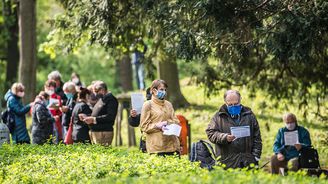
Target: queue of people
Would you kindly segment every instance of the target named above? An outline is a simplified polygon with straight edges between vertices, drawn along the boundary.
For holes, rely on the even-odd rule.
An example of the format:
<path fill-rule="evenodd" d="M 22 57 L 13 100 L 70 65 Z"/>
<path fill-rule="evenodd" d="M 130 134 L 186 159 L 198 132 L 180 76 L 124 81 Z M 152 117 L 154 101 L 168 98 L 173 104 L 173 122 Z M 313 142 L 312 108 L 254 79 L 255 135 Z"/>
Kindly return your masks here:
<path fill-rule="evenodd" d="M 82 86 L 80 80 L 76 80 L 76 73 L 70 82 L 63 83 L 59 71 L 50 73 L 42 91 L 37 96 L 33 102 L 23 106 L 21 100 L 24 96 L 24 86 L 20 83 L 14 83 L 5 96 L 7 106 L 15 115 L 15 129 L 12 135 L 12 141 L 18 144 L 31 142 L 26 126 L 25 114 L 29 112 L 32 106 L 32 144 L 58 143 L 64 140 L 71 122 L 73 126 L 72 137 L 75 143 L 89 143 L 107 146 L 111 145 L 113 138 L 113 127 L 116 117 L 118 106 L 118 102 L 114 95 L 109 91 L 106 84 L 102 81 L 95 81 L 86 88 Z M 256 117 L 250 108 L 241 103 L 241 94 L 235 90 L 227 90 L 223 97 L 224 102 L 211 120 L 206 130 L 207 137 L 215 146 L 216 155 L 221 163 L 228 168 L 241 168 L 248 167 L 253 164 L 258 165 L 262 152 L 262 141 L 260 127 Z M 164 135 L 163 133 L 169 125 L 175 124 L 179 125 L 179 121 L 176 116 L 172 104 L 165 99 L 167 92 L 168 84 L 163 80 L 158 79 L 153 81 L 146 94 L 147 101 L 144 103 L 140 115 L 133 108 L 130 112 L 129 124 L 134 127 L 139 126 L 142 133 L 140 148 L 144 152 L 161 156 L 174 155 L 180 155 L 181 145 L 178 135 Z M 311 140 L 308 130 L 298 124 L 296 116 L 290 112 L 282 116 L 285 126 L 278 131 L 273 147 L 274 154 L 271 159 L 272 173 L 278 173 L 280 168 L 287 168 L 289 162 L 293 163 L 291 170 L 295 171 L 299 169 L 298 156 L 302 148 L 311 146 Z M 295 131 L 298 139 L 296 144 L 286 144 L 285 133 Z"/>

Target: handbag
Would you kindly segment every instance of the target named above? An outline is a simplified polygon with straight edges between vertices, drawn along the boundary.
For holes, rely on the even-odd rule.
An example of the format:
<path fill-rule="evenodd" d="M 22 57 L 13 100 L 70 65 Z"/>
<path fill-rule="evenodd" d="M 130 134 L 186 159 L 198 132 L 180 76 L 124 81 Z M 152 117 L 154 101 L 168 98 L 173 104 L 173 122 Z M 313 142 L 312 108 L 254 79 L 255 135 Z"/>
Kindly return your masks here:
<path fill-rule="evenodd" d="M 74 142 L 72 137 L 73 127 L 73 118 L 72 116 L 69 126 L 68 131 L 65 138 L 64 142 L 66 145 L 73 144 L 73 142 Z"/>

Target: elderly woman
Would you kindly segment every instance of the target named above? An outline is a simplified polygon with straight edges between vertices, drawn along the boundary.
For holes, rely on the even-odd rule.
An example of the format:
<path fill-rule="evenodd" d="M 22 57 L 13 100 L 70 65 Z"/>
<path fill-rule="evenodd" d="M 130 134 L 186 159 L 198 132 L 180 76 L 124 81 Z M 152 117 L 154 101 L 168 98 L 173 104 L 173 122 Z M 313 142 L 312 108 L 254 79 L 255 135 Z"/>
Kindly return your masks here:
<path fill-rule="evenodd" d="M 169 101 L 165 100 L 166 92 L 168 86 L 165 81 L 161 80 L 156 80 L 152 82 L 151 89 L 152 99 L 143 104 L 140 120 L 140 126 L 146 137 L 147 152 L 151 154 L 157 154 L 162 156 L 169 155 L 179 154 L 180 146 L 179 138 L 174 135 L 163 135 L 163 131 L 165 130 L 165 126 L 171 124 L 178 124 L 179 126 L 179 121 L 175 115 L 174 110 L 172 105 Z"/>
<path fill-rule="evenodd" d="M 311 142 L 310 135 L 307 129 L 303 127 L 298 125 L 296 116 L 291 113 L 287 113 L 283 116 L 283 120 L 285 127 L 279 129 L 274 142 L 273 148 L 274 154 L 271 158 L 271 165 L 272 173 L 277 174 L 279 173 L 279 168 L 287 169 L 288 162 L 291 162 L 292 167 L 289 169 L 292 171 L 298 171 L 299 167 L 298 159 L 299 153 L 302 147 L 311 147 Z M 296 132 L 298 138 L 294 145 L 286 144 L 285 139 L 286 134 L 292 132 Z"/>
<path fill-rule="evenodd" d="M 32 103 L 24 106 L 23 105 L 21 101 L 25 94 L 24 91 L 25 91 L 25 87 L 20 83 L 14 83 L 11 88 L 12 89 L 8 91 L 5 96 L 5 100 L 7 101 L 7 108 L 14 114 L 15 118 L 15 126 L 14 131 L 12 134 L 12 139 L 13 143 L 21 144 L 24 143 L 30 144 L 30 138 L 27 131 L 26 126 L 26 119 L 25 114 L 28 113 L 31 107 Z"/>
<path fill-rule="evenodd" d="M 72 112 L 74 108 L 76 101 L 77 96 L 75 84 L 72 82 L 66 82 L 63 87 L 63 90 L 66 96 L 67 100 L 60 109 L 62 113 L 62 117 L 63 135 L 63 139 L 65 139 L 69 127 L 70 121 L 71 123 Z"/>
<path fill-rule="evenodd" d="M 47 142 L 48 140 L 50 143 L 50 139 L 53 132 L 53 125 L 55 121 L 55 120 L 47 108 L 47 106 L 49 102 L 49 96 L 46 92 L 42 91 L 41 91 L 37 97 L 36 97 L 32 112 L 32 143 L 41 145 Z"/>

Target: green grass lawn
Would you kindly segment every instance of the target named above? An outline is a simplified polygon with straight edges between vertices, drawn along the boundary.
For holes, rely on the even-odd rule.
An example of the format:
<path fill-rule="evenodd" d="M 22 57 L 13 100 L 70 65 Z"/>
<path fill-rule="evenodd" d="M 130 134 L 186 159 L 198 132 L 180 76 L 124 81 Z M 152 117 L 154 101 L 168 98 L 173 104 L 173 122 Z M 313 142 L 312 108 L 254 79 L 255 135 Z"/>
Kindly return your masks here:
<path fill-rule="evenodd" d="M 199 168 L 196 164 L 192 164 L 187 160 L 187 156 L 183 156 L 182 159 L 168 158 L 160 158 L 141 153 L 135 148 L 127 148 L 127 138 L 126 119 L 124 119 L 122 132 L 123 140 L 123 146 L 107 148 L 95 145 L 75 145 L 71 146 L 59 145 L 58 146 L 52 145 L 38 146 L 32 145 L 16 146 L 8 145 L 0 148 L 0 183 L 121 183 L 236 183 L 327 183 L 326 179 L 313 178 L 305 176 L 302 172 L 291 174 L 287 177 L 273 176 L 267 172 L 268 168 L 258 171 L 232 170 L 226 171 L 218 167 L 213 173 Z M 241 87 L 242 104 L 251 107 L 257 117 L 260 125 L 263 143 L 263 152 L 260 164 L 261 165 L 268 161 L 272 154 L 272 144 L 278 129 L 284 125 L 281 119 L 282 114 L 288 111 L 293 112 L 298 116 L 300 125 L 305 126 L 310 132 L 314 147 L 318 149 L 322 166 L 328 166 L 327 123 L 321 122 L 313 116 L 309 115 L 306 121 L 301 115 L 301 112 L 296 105 L 290 105 L 284 101 L 277 103 L 266 97 L 265 93 L 258 92 L 256 96 L 252 98 L 248 98 L 248 91 Z M 212 117 L 220 106 L 223 104 L 223 91 L 219 94 L 208 99 L 206 99 L 202 88 L 193 85 L 189 86 L 182 80 L 182 92 L 191 104 L 189 108 L 176 110 L 176 114 L 181 114 L 187 117 L 191 125 L 192 131 L 191 137 L 193 142 L 201 139 L 207 140 L 205 130 Z M 138 141 L 140 136 L 139 128 L 135 128 Z M 28 118 L 29 127 L 32 119 Z"/>

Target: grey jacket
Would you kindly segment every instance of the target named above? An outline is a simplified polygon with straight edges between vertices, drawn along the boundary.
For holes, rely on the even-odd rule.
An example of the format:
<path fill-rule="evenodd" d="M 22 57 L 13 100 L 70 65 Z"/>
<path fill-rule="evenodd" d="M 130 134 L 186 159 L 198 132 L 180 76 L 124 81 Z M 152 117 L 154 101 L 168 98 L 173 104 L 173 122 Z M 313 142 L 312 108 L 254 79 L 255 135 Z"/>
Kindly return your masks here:
<path fill-rule="evenodd" d="M 224 164 L 225 164 L 227 168 L 236 168 L 247 167 L 252 163 L 256 163 L 255 157 L 260 158 L 262 150 L 262 143 L 259 125 L 255 116 L 250 108 L 243 106 L 239 118 L 239 122 L 234 121 L 228 113 L 226 105 L 222 105 L 218 112 L 214 116 L 211 121 L 206 130 L 207 135 L 209 140 L 216 145 L 216 156 L 220 157 L 219 161 Z M 229 143 L 227 140 L 227 135 L 231 134 L 230 127 L 236 127 L 239 126 L 250 126 L 250 136 L 248 137 L 239 138 Z"/>
<path fill-rule="evenodd" d="M 33 108 L 32 115 L 32 143 L 35 144 L 43 144 L 47 142 L 47 141 L 51 136 L 53 132 L 53 125 L 55 121 L 54 119 L 47 108 L 46 105 L 41 102 L 36 102 Z"/>

